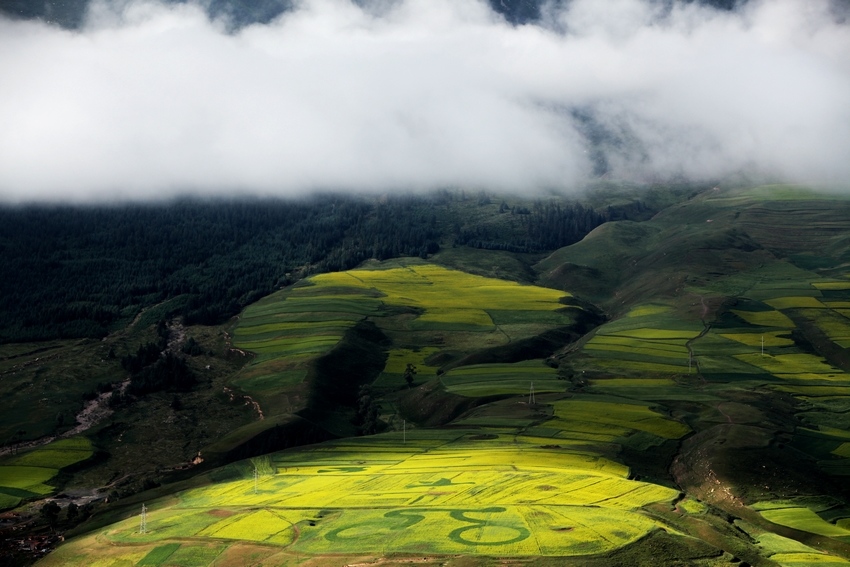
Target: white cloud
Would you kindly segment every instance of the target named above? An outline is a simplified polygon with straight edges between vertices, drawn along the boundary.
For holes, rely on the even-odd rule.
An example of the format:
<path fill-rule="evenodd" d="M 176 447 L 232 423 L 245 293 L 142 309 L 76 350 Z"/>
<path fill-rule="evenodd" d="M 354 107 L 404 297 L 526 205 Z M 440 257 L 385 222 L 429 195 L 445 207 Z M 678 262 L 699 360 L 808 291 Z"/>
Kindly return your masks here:
<path fill-rule="evenodd" d="M 828 2 L 773 1 L 751 2 L 741 12 L 720 12 L 694 4 L 661 5 L 643 0 L 574 0 L 564 9 L 551 8 L 545 25 L 510 26 L 479 0 L 401 0 L 365 9 L 345 0 L 306 0 L 274 22 L 228 33 L 224 22 L 211 22 L 199 6 L 137 2 L 94 5 L 82 31 L 70 32 L 36 22 L 0 22 L 0 200 L 111 199 L 167 196 L 177 192 L 295 194 L 318 189 L 370 191 L 421 190 L 444 186 L 484 187 L 499 190 L 570 189 L 592 172 L 587 143 L 572 113 L 576 108 L 589 117 L 615 176 L 721 176 L 747 167 L 802 182 L 848 182 L 850 171 L 850 36 L 847 25 L 835 21 Z"/>

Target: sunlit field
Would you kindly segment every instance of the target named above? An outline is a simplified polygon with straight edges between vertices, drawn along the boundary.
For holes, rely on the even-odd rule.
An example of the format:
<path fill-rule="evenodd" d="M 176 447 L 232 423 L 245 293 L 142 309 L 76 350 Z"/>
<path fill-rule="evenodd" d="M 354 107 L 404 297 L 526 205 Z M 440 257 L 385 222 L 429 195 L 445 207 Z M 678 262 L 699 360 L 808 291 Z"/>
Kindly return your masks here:
<path fill-rule="evenodd" d="M 278 560 L 266 559 L 269 564 L 283 564 L 292 556 L 319 557 L 342 553 L 381 555 L 392 553 L 420 553 L 501 556 L 580 556 L 606 552 L 625 546 L 653 531 L 670 528 L 637 511 L 654 502 L 672 502 L 679 494 L 671 488 L 628 479 L 628 468 L 597 453 L 591 446 L 566 443 L 554 437 L 518 436 L 516 430 L 482 430 L 417 430 L 339 441 L 234 464 L 214 475 L 223 480 L 178 494 L 176 498 L 148 503 L 145 533 L 140 533 L 140 517 L 132 513 L 125 521 L 67 544 L 46 559 L 44 565 L 89 565 L 86 554 L 144 565 L 213 565 L 222 554 L 248 552 L 237 546 L 247 542 L 266 546 L 280 554 Z M 667 438 L 684 434 L 688 428 L 640 406 L 629 408 L 602 407 L 587 403 L 558 405 L 558 415 L 548 426 L 559 431 L 563 424 L 583 422 L 590 412 L 612 412 L 600 427 L 626 435 L 636 428 Z"/>

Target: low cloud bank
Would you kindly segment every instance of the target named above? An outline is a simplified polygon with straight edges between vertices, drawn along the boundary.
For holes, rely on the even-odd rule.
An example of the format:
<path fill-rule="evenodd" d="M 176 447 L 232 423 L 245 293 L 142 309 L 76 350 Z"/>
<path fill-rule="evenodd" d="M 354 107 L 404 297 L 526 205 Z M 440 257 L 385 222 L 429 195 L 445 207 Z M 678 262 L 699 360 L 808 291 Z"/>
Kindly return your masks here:
<path fill-rule="evenodd" d="M 718 177 L 741 171 L 760 172 L 798 183 L 848 183 L 850 176 L 850 24 L 831 2 L 753 1 L 730 13 L 695 4 L 670 4 L 643 0 L 574 0 L 565 5 L 544 7 L 544 18 L 536 25 L 512 26 L 479 0 L 376 0 L 360 6 L 344 0 L 304 0 L 272 22 L 231 31 L 226 21 L 210 20 L 200 5 L 171 5 L 142 1 L 92 4 L 82 29 L 73 32 L 35 21 L 0 21 L 0 201 L 78 201 L 160 198 L 182 193 L 292 195 L 318 190 L 386 192 L 457 186 L 505 191 L 568 190 L 595 174 L 637 180 L 683 175 L 692 178 Z"/>

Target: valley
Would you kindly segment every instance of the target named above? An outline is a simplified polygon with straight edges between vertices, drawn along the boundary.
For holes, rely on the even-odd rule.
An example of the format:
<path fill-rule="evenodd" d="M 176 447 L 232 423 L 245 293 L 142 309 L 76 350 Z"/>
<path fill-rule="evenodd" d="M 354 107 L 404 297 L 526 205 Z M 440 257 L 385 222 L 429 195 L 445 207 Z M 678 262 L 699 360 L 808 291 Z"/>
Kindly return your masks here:
<path fill-rule="evenodd" d="M 463 231 L 443 232 L 438 252 L 385 259 L 371 258 L 345 270 L 315 271 L 247 305 L 237 316 L 217 325 L 189 324 L 173 336 L 165 319 L 132 322 L 105 337 L 0 344 L 0 375 L 10 411 L 0 419 L 0 432 L 15 443 L 70 431 L 82 396 L 128 379 L 120 359 L 162 339 L 193 374 L 192 385 L 117 394 L 110 415 L 77 435 L 0 458 L 0 505 L 20 513 L 53 497 L 65 507 L 53 525 L 67 538 L 38 565 L 540 565 L 850 565 L 850 285 L 850 198 L 790 186 L 657 188 L 652 212 L 617 219 L 617 211 L 637 212 L 651 191 L 605 186 L 589 192 L 584 202 L 612 214 L 579 241 L 549 252 L 478 248 L 451 241 Z M 496 234 L 501 223 L 522 230 L 502 213 L 499 199 L 464 204 L 479 215 L 466 233 Z M 64 495 L 100 493 L 85 522 L 67 521 Z M 434 227 L 446 229 L 459 217 L 447 206 L 435 210 Z"/>

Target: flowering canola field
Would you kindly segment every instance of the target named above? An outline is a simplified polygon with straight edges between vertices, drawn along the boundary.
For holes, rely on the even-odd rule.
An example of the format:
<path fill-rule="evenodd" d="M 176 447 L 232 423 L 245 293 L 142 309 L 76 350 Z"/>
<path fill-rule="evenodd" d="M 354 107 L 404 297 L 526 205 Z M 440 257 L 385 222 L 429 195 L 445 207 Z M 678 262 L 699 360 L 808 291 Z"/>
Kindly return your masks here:
<path fill-rule="evenodd" d="M 658 501 L 671 503 L 680 496 L 675 489 L 628 479 L 628 468 L 597 453 L 588 446 L 523 435 L 509 429 L 467 430 L 416 430 L 340 441 L 269 455 L 255 481 L 251 462 L 232 464 L 223 471 L 232 479 L 184 491 L 175 498 L 148 503 L 145 533 L 141 533 L 138 510 L 123 521 L 64 545 L 44 560 L 43 565 L 91 565 L 94 556 L 141 565 L 214 565 L 217 557 L 239 555 L 248 544 L 265 549 L 263 565 L 285 565 L 294 556 L 322 557 L 343 554 L 429 553 L 499 556 L 580 556 L 608 552 L 629 544 L 655 530 L 671 529 L 639 510 Z M 619 422 L 618 427 L 641 426 L 665 436 L 684 433 L 682 426 L 641 406 Z M 195 549 L 200 560 L 177 561 Z M 673 424 L 663 428 L 655 420 L 668 421 Z"/>

